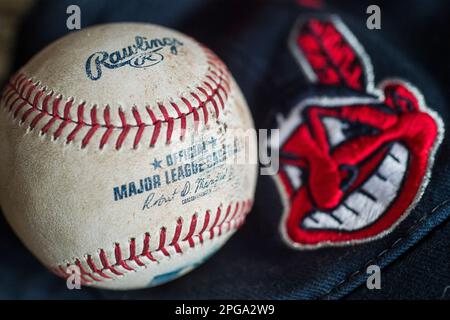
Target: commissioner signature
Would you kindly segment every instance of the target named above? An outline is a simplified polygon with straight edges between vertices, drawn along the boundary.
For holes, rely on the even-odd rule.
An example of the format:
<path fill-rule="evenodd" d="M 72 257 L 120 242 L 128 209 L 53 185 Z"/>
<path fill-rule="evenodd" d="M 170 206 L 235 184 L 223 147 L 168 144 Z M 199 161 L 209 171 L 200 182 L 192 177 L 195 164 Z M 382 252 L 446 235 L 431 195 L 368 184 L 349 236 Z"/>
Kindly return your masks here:
<path fill-rule="evenodd" d="M 232 178 L 232 175 L 228 175 L 228 169 L 223 172 L 221 172 L 215 176 L 210 178 L 197 178 L 194 183 L 187 181 L 180 190 L 176 188 L 169 192 L 157 194 L 157 192 L 153 192 L 149 193 L 144 202 L 142 210 L 145 210 L 156 207 L 160 207 L 169 203 L 178 198 L 181 199 L 181 203 L 184 204 L 193 201 L 210 193 L 216 190 L 219 185 L 226 182 Z"/>

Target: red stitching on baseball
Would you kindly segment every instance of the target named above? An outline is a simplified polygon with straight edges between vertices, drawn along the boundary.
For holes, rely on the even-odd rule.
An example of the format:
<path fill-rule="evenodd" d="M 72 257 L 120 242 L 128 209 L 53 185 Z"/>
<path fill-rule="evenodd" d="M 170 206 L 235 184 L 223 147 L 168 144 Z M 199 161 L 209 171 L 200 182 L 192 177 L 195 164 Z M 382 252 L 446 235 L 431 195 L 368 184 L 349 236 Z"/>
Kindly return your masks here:
<path fill-rule="evenodd" d="M 185 238 L 182 240 L 186 241 L 186 239 L 189 243 L 190 247 L 194 247 L 195 244 L 192 238 L 196 228 L 197 222 L 197 214 L 194 214 L 191 219 L 191 221 L 189 231 Z"/>
<path fill-rule="evenodd" d="M 33 129 L 35 128 L 38 123 L 45 115 L 45 113 L 39 113 L 32 121 L 30 124 L 30 128 Z"/>
<path fill-rule="evenodd" d="M 180 139 L 181 141 L 184 140 L 184 137 L 186 133 L 187 128 L 186 127 L 186 118 L 185 114 L 181 113 L 177 104 L 173 102 L 171 102 L 172 107 L 173 107 L 177 114 L 181 122 L 180 131 Z"/>
<path fill-rule="evenodd" d="M 134 269 L 129 266 L 128 265 L 125 260 L 122 259 L 122 254 L 121 250 L 120 245 L 119 243 L 116 243 L 114 253 L 117 264 L 121 266 L 125 269 L 129 271 L 134 271 Z"/>
<path fill-rule="evenodd" d="M 44 93 L 44 90 L 42 89 L 38 91 L 34 97 L 32 107 L 36 109 L 38 106 L 38 102 L 41 97 Z"/>
<path fill-rule="evenodd" d="M 11 99 L 14 97 L 15 92 L 12 88 L 8 86 L 5 90 L 5 91 L 2 98 L 5 102 L 5 104 L 3 105 L 8 106 L 9 104 L 9 110 L 10 112 L 13 105 L 14 104 L 10 104 Z M 17 101 L 17 97 L 16 100 L 14 101 Z"/>
<path fill-rule="evenodd" d="M 211 240 L 214 236 L 214 230 L 213 230 L 216 226 L 220 218 L 221 213 L 221 209 L 222 208 L 218 207 L 215 220 L 209 230 L 210 234 L 210 238 Z"/>
<path fill-rule="evenodd" d="M 95 275 L 96 274 L 97 274 L 102 277 L 108 279 L 112 279 L 110 276 L 104 273 L 104 269 L 100 270 L 95 264 L 93 260 L 91 255 L 88 255 L 87 259 L 86 261 L 89 267 Z M 86 273 L 89 275 L 96 281 L 98 281 L 93 277 L 92 273 Z M 81 261 L 80 264 L 81 266 Z"/>
<path fill-rule="evenodd" d="M 181 234 L 182 229 L 182 225 L 183 221 L 181 217 L 177 220 L 177 225 L 172 242 L 169 244 L 172 246 L 174 246 L 177 253 L 182 253 L 182 250 L 179 244 L 178 243 L 179 238 Z"/>
<path fill-rule="evenodd" d="M 204 117 L 203 120 L 206 125 L 208 121 L 208 111 L 206 105 L 199 97 L 196 93 L 191 93 L 191 94 L 201 107 L 201 109 L 203 113 Z"/>
<path fill-rule="evenodd" d="M 191 103 L 184 97 L 181 98 L 181 99 L 185 104 L 188 107 L 190 115 L 192 113 L 194 117 L 194 131 L 197 132 L 198 130 L 199 122 L 199 118 L 198 113 L 196 109 L 192 107 Z"/>
<path fill-rule="evenodd" d="M 107 128 L 102 137 L 100 143 L 100 149 L 103 149 L 112 133 L 113 129 L 110 118 L 110 111 L 109 106 L 106 106 L 104 110 L 104 114 L 103 115 L 105 123 L 105 127 Z"/>
<path fill-rule="evenodd" d="M 145 124 L 143 123 L 139 112 L 136 108 L 137 107 L 133 107 L 132 110 L 133 115 L 135 119 L 136 123 L 138 127 L 138 130 L 135 137 L 133 144 L 133 148 L 136 149 L 142 137 L 143 132 L 145 128 Z"/>
<path fill-rule="evenodd" d="M 30 81 L 32 80 L 28 80 L 26 87 L 27 89 L 27 93 L 25 95 L 25 100 L 29 101 L 30 98 L 32 93 L 36 90 L 37 86 L 37 84 L 34 84 Z"/>
<path fill-rule="evenodd" d="M 233 214 L 229 220 L 228 221 L 228 231 L 230 230 L 231 226 L 231 221 L 235 221 L 234 220 L 236 216 L 239 211 L 239 202 L 236 202 L 236 205 L 235 210 Z"/>
<path fill-rule="evenodd" d="M 220 114 L 220 112 L 216 102 L 215 99 L 211 99 L 211 104 L 212 102 L 215 112 L 216 118 L 218 118 Z M 196 88 L 206 96 L 208 96 L 208 94 L 204 88 L 198 87 Z"/>
<path fill-rule="evenodd" d="M 115 269 L 114 267 L 110 266 L 109 262 L 107 258 L 106 253 L 103 249 L 101 249 L 99 255 L 100 261 L 102 265 L 103 269 L 107 269 L 111 271 L 113 273 L 119 276 L 123 275 L 124 274 L 120 272 Z"/>
<path fill-rule="evenodd" d="M 51 93 L 47 94 L 43 101 L 42 108 L 43 113 L 48 114 L 48 104 L 50 99 L 53 95 L 53 92 L 49 92 Z"/>
<path fill-rule="evenodd" d="M 25 75 L 21 75 L 20 78 L 22 79 L 16 83 L 18 91 L 22 94 L 23 94 L 23 90 L 21 89 L 23 89 L 22 84 L 27 80 Z"/>
<path fill-rule="evenodd" d="M 76 126 L 68 136 L 66 140 L 67 142 L 68 143 L 73 140 L 78 132 L 84 125 L 83 119 L 84 111 L 84 103 L 78 106 L 77 115 L 79 120 L 77 125 Z"/>
<path fill-rule="evenodd" d="M 111 258 L 114 258 L 115 262 L 112 266 L 105 250 L 101 249 L 98 254 L 98 258 L 101 269 L 96 265 L 92 255 L 86 255 L 85 262 L 90 270 L 86 270 L 79 258 L 75 260 L 73 264 L 79 267 L 83 280 L 87 283 L 97 282 L 114 279 L 114 275 L 119 277 L 125 275 L 125 273 L 137 271 L 140 268 L 147 268 L 149 263 L 142 262 L 141 258 L 145 257 L 154 262 L 158 262 L 150 251 L 150 234 L 145 232 L 143 243 L 143 249 L 141 254 L 136 255 L 136 238 L 131 238 L 129 244 L 129 257 L 125 259 L 122 254 L 122 249 L 119 243 L 115 243 L 113 252 Z M 157 248 L 154 252 L 160 252 L 167 257 L 171 256 L 169 248 L 173 246 L 178 254 L 182 254 L 180 243 L 184 241 L 188 241 L 190 247 L 194 247 L 197 243 L 193 240 L 196 236 L 201 244 L 204 242 L 203 237 L 204 232 L 209 232 L 210 236 L 210 241 L 214 236 L 214 229 L 221 230 L 221 226 L 226 222 L 229 226 L 228 231 L 231 229 L 231 225 L 234 222 L 233 228 L 237 229 L 243 222 L 247 213 L 249 212 L 252 204 L 252 200 L 245 200 L 240 202 L 236 202 L 232 217 L 228 220 L 227 218 L 233 206 L 231 202 L 227 208 L 227 213 L 223 220 L 219 223 L 221 212 L 220 205 L 217 209 L 213 224 L 208 228 L 211 217 L 211 211 L 207 210 L 204 216 L 202 228 L 197 234 L 194 235 L 198 220 L 197 214 L 194 214 L 191 219 L 188 233 L 180 242 L 180 237 L 182 230 L 183 220 L 178 218 L 172 241 L 167 245 L 167 227 L 162 227 L 159 232 L 159 242 Z M 66 274 L 66 269 L 72 265 L 70 263 L 59 265 L 50 269 L 59 276 L 67 278 L 70 274 Z M 136 262 L 136 267 L 129 265 L 132 261 Z M 111 271 L 112 274 L 107 274 L 106 271 Z M 120 266 L 121 271 L 116 270 Z M 220 231 L 217 235 L 219 237 Z"/>
<path fill-rule="evenodd" d="M 229 204 L 227 208 L 226 213 L 224 218 L 220 224 L 219 226 L 219 230 L 218 235 L 220 236 L 222 233 L 222 228 L 223 224 L 227 221 L 227 219 L 231 210 L 231 204 Z"/>
<path fill-rule="evenodd" d="M 199 233 L 198 238 L 199 236 L 200 243 L 203 243 L 203 234 L 205 231 L 209 223 L 210 219 L 210 212 L 208 209 L 205 214 L 204 224 L 200 232 Z"/>
<path fill-rule="evenodd" d="M 35 109 L 31 108 L 27 110 L 23 115 L 21 119 L 21 122 L 25 122 L 26 120 L 29 116 L 34 110 Z"/>
<path fill-rule="evenodd" d="M 80 271 L 81 283 L 82 285 L 94 283 L 92 282 L 96 281 L 101 282 L 102 278 L 95 277 L 95 275 L 93 275 L 86 271 L 85 270 L 79 261 L 78 260 L 76 265 L 77 265 Z M 59 266 L 58 270 L 59 271 L 55 274 L 61 277 L 66 278 L 70 275 L 62 266 Z M 71 265 L 67 265 L 68 268 Z"/>
<path fill-rule="evenodd" d="M 130 127 L 127 123 L 125 114 L 124 113 L 120 108 L 119 111 L 119 117 L 121 121 L 122 125 L 122 129 L 123 128 L 120 133 L 116 143 L 116 148 L 118 151 L 121 147 L 130 129 Z"/>
<path fill-rule="evenodd" d="M 63 120 L 60 124 L 58 128 L 54 134 L 54 138 L 55 140 L 59 138 L 61 135 L 63 130 L 70 122 L 70 120 L 68 120 L 70 114 L 70 110 L 73 104 L 73 99 L 70 99 L 70 100 L 66 102 L 63 113 L 64 111 L 63 119 L 61 119 L 56 113 L 56 117 L 59 119 Z M 58 108 L 60 99 L 58 102 L 58 106 L 55 106 Z"/>
<path fill-rule="evenodd" d="M 114 130 L 120 131 L 115 142 L 115 148 L 118 150 L 122 148 L 132 128 L 136 128 L 132 146 L 136 149 L 141 141 L 146 127 L 153 127 L 149 146 L 154 146 L 159 138 L 163 122 L 166 126 L 165 143 L 171 143 L 176 120 L 179 121 L 181 132 L 179 138 L 183 140 L 187 128 L 186 117 L 192 114 L 194 119 L 194 129 L 197 133 L 200 123 L 199 110 L 203 111 L 202 122 L 206 125 L 209 119 L 209 111 L 206 105 L 211 101 L 217 118 L 220 114 L 216 99 L 218 99 L 222 110 L 225 106 L 224 95 L 226 100 L 230 91 L 229 82 L 229 75 L 221 61 L 208 52 L 208 71 L 200 86 L 196 86 L 194 91 L 186 93 L 194 98 L 197 104 L 195 108 L 184 96 L 178 98 L 188 107 L 188 112 L 181 112 L 175 101 L 167 105 L 156 103 L 163 117 L 158 119 L 151 109 L 146 107 L 153 123 L 144 123 L 135 105 L 130 111 L 137 124 L 132 124 L 127 121 L 125 112 L 119 107 L 118 114 L 121 124 L 117 125 L 112 124 L 109 105 L 105 106 L 102 117 L 103 122 L 98 120 L 96 111 L 97 106 L 92 106 L 89 111 L 84 109 L 87 103 L 83 102 L 76 106 L 72 97 L 65 102 L 62 116 L 59 110 L 60 103 L 64 98 L 60 95 L 56 95 L 45 87 L 39 88 L 40 82 L 34 82 L 21 73 L 13 76 L 3 92 L 1 98 L 6 108 L 17 118 L 23 108 L 27 107 L 20 120 L 23 124 L 31 114 L 36 113 L 35 117 L 30 123 L 29 128 L 33 131 L 41 120 L 49 118 L 44 126 L 40 130 L 40 134 L 48 134 L 53 131 L 53 139 L 64 138 L 66 143 L 72 142 L 83 132 L 84 136 L 80 137 L 81 147 L 84 148 L 90 144 L 95 134 L 103 127 L 104 131 L 100 139 L 99 148 L 103 149 L 111 137 Z M 168 105 L 176 111 L 176 116 L 170 116 L 167 109 Z M 71 107 L 77 107 L 76 117 L 71 116 Z M 70 132 L 64 133 L 66 128 L 73 123 L 74 127 Z M 56 130 L 49 131 L 57 123 Z M 52 103 L 52 111 L 47 107 Z M 89 112 L 89 116 L 85 118 L 85 112 Z M 200 99 L 199 94 L 203 95 L 205 99 Z M 90 124 L 85 120 L 91 119 Z M 175 100 L 168 97 L 169 101 Z M 88 130 L 82 130 L 85 126 Z"/>
<path fill-rule="evenodd" d="M 228 98 L 228 93 L 226 92 L 230 91 L 230 87 L 229 83 L 225 78 L 223 82 L 225 84 L 226 88 L 226 89 L 222 87 L 223 86 L 219 84 L 218 88 L 219 87 L 223 91 L 226 98 Z M 225 71 L 221 70 L 220 69 L 221 73 L 220 75 L 218 74 L 213 70 L 211 70 L 211 73 L 215 75 L 216 77 L 221 78 L 221 76 L 224 72 Z"/>
<path fill-rule="evenodd" d="M 166 143 L 170 145 L 173 130 L 174 120 L 172 117 L 170 117 L 164 105 L 160 103 L 159 102 L 158 107 L 163 115 L 164 119 L 164 121 L 168 124 L 166 138 Z"/>
<path fill-rule="evenodd" d="M 82 148 L 85 148 L 86 146 L 89 142 L 92 137 L 98 129 L 100 126 L 97 121 L 97 110 L 95 105 L 91 110 L 90 115 L 92 126 L 86 134 L 82 141 Z"/>
<path fill-rule="evenodd" d="M 130 260 L 134 261 L 140 266 L 144 266 L 146 265 L 142 262 L 141 262 L 139 258 L 136 254 L 136 242 L 135 238 L 132 238 L 130 242 Z"/>
<path fill-rule="evenodd" d="M 159 245 L 157 251 L 161 251 L 164 255 L 169 257 L 170 255 L 165 246 L 166 234 L 166 228 L 164 227 L 160 229 L 160 240 Z"/>
<path fill-rule="evenodd" d="M 156 260 L 152 255 L 149 248 L 150 238 L 150 237 L 149 233 L 146 233 L 145 236 L 144 241 L 144 245 L 142 255 L 146 256 L 148 258 L 152 261 L 156 261 Z"/>

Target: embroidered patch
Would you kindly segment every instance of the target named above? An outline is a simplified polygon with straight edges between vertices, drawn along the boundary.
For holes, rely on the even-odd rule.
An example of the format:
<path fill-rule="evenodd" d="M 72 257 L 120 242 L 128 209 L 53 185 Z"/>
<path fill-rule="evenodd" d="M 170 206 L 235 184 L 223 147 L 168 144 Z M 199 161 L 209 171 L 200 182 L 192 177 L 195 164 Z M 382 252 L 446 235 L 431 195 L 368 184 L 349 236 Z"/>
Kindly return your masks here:
<path fill-rule="evenodd" d="M 435 153 L 442 140 L 444 129 L 443 122 L 437 114 L 426 107 L 423 97 L 416 88 L 404 81 L 390 78 L 374 88 L 372 66 L 369 58 L 360 44 L 339 18 L 334 15 L 320 18 L 299 19 L 290 35 L 289 48 L 309 81 L 321 88 L 321 94 L 313 94 L 299 102 L 286 117 L 279 115 L 280 141 L 279 149 L 281 166 L 276 181 L 284 203 L 285 210 L 280 226 L 283 237 L 291 246 L 302 249 L 353 244 L 380 238 L 390 232 L 405 218 L 420 199 L 428 182 Z"/>

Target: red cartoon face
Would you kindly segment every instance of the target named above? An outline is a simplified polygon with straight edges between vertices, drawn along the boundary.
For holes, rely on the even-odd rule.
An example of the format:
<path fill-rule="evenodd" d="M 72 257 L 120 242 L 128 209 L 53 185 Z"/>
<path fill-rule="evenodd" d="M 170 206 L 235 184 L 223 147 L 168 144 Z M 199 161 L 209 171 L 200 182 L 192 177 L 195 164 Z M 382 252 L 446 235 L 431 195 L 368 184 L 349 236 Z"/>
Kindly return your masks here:
<path fill-rule="evenodd" d="M 328 85 L 345 85 L 351 89 L 366 92 L 372 99 L 335 97 L 331 98 L 313 97 L 300 103 L 286 119 L 285 125 L 280 126 L 281 132 L 279 186 L 285 200 L 285 212 L 281 227 L 285 238 L 293 247 L 312 248 L 327 245 L 340 245 L 366 241 L 380 237 L 394 228 L 408 213 L 420 196 L 427 182 L 434 152 L 442 136 L 441 120 L 422 105 L 421 96 L 416 90 L 400 81 L 386 81 L 378 91 L 372 88 L 367 59 L 358 64 L 356 59 L 364 53 L 354 51 L 345 37 L 346 28 L 336 22 L 311 20 L 298 26 L 293 38 L 298 51 L 294 52 L 305 72 L 312 81 Z M 350 62 L 326 49 L 326 44 L 331 45 L 333 41 L 338 42 L 341 50 L 350 52 Z M 316 41 L 323 41 L 325 45 L 318 46 Z"/>

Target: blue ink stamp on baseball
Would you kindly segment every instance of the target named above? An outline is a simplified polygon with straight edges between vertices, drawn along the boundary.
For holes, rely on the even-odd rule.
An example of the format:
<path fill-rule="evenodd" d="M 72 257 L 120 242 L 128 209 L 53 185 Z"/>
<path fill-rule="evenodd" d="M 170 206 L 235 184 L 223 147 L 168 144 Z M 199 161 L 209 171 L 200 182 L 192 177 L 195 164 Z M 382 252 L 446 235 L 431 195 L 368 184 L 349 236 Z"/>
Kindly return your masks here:
<path fill-rule="evenodd" d="M 183 43 L 177 39 L 168 37 L 149 39 L 142 36 L 135 36 L 135 42 L 119 50 L 111 52 L 103 51 L 99 51 L 92 54 L 86 59 L 85 69 L 87 77 L 94 81 L 99 80 L 102 76 L 104 69 L 102 68 L 115 69 L 127 66 L 135 68 L 144 68 L 156 65 L 165 59 L 163 52 L 165 47 L 169 47 L 171 55 L 178 55 L 178 47 L 183 45 Z"/>

